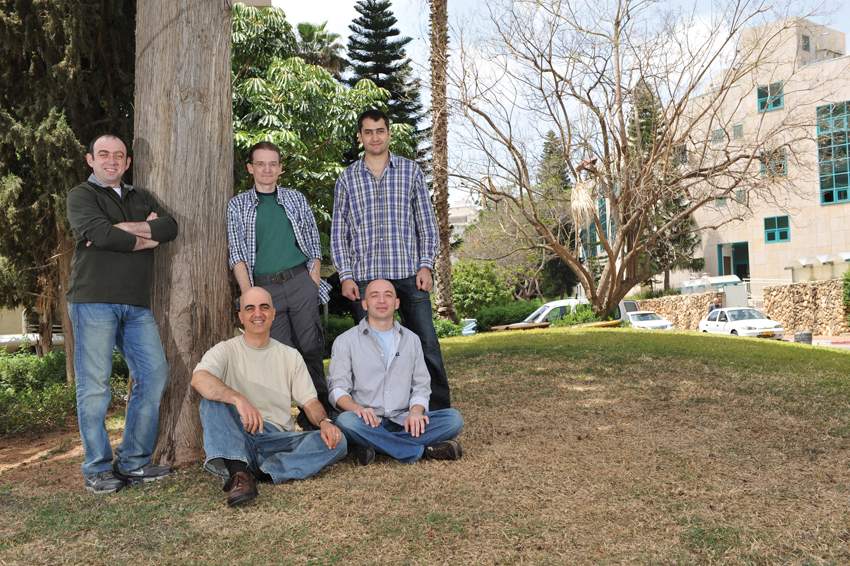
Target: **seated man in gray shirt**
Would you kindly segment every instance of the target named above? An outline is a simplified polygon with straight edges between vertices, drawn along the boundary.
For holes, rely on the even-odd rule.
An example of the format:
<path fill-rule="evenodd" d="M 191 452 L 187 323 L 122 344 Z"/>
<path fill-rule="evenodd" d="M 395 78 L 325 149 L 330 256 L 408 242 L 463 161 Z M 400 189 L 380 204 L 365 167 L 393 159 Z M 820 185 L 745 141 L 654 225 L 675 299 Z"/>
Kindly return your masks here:
<path fill-rule="evenodd" d="M 226 479 L 227 505 L 236 506 L 249 502 L 257 496 L 256 478 L 278 483 L 311 477 L 346 455 L 346 440 L 328 417 L 317 395 L 303 358 L 295 349 L 280 343 L 269 336 L 275 313 L 271 295 L 263 288 L 251 287 L 240 298 L 239 318 L 244 328 L 244 334 L 219 343 L 207 351 L 193 372 L 191 384 L 201 396 L 200 414 L 203 427 L 206 470 Z M 317 430 L 309 432 L 294 432 L 290 406 L 294 400 Z"/>
<path fill-rule="evenodd" d="M 463 427 L 462 415 L 454 408 L 429 411 L 430 379 L 418 336 L 394 321 L 394 314 L 399 305 L 393 284 L 380 278 L 369 283 L 361 303 L 367 314 L 358 325 L 339 336 L 334 342 L 329 372 L 329 400 L 342 412 L 336 420 L 348 440 L 356 460 L 362 465 L 371 464 L 377 451 L 405 463 L 415 462 L 422 458 L 456 460 L 462 457 L 462 447 L 455 439 Z"/>

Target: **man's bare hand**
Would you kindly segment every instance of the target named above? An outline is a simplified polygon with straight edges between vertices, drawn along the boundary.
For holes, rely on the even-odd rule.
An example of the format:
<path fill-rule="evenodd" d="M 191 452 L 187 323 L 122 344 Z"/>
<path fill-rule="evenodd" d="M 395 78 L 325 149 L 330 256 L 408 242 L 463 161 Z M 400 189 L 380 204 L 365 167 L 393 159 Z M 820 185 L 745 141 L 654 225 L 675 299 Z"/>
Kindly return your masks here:
<path fill-rule="evenodd" d="M 380 425 L 381 419 L 377 416 L 372 408 L 367 408 L 361 407 L 353 411 L 354 412 L 369 425 L 374 428 L 378 427 Z"/>
<path fill-rule="evenodd" d="M 241 397 L 235 402 L 235 406 L 239 414 L 244 428 L 249 434 L 263 433 L 263 419 L 261 414 L 245 397 Z"/>
<path fill-rule="evenodd" d="M 152 212 L 146 217 L 146 221 L 150 221 L 154 220 L 158 218 L 158 216 L 156 212 Z"/>
<path fill-rule="evenodd" d="M 414 437 L 418 437 L 425 432 L 426 425 L 429 424 L 429 417 L 426 415 L 414 412 L 410 412 L 404 422 L 404 429 Z"/>
<path fill-rule="evenodd" d="M 152 240 L 138 236 L 136 236 L 136 243 L 132 251 L 136 251 L 148 249 L 153 249 L 159 245 L 159 241 Z"/>
<path fill-rule="evenodd" d="M 421 267 L 416 275 L 416 283 L 417 289 L 427 292 L 431 291 L 433 285 L 433 281 L 432 274 L 430 269 L 426 267 Z"/>
<path fill-rule="evenodd" d="M 342 434 L 341 430 L 331 422 L 324 420 L 320 426 L 320 430 L 321 438 L 329 449 L 335 449 L 341 438 Z"/>
<path fill-rule="evenodd" d="M 359 288 L 355 281 L 351 279 L 346 280 L 342 281 L 341 294 L 345 297 L 352 301 L 356 301 L 360 300 Z"/>

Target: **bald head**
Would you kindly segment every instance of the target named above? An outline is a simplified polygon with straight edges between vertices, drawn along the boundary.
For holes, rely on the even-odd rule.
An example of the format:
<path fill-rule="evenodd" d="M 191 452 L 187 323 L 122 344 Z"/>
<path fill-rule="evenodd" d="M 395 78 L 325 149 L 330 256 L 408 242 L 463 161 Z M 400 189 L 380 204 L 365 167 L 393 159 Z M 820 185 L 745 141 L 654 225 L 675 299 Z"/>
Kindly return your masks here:
<path fill-rule="evenodd" d="M 399 306 L 399 301 L 394 287 L 391 282 L 383 279 L 378 279 L 370 282 L 367 286 L 362 298 L 362 308 L 366 310 L 369 324 L 377 328 L 385 328 L 392 325 L 394 314 Z"/>
<path fill-rule="evenodd" d="M 250 287 L 240 298 L 240 302 L 239 319 L 242 324 L 246 334 L 259 338 L 263 338 L 267 339 L 270 334 L 271 324 L 275 317 L 275 311 L 271 295 L 264 289 L 260 287 Z"/>

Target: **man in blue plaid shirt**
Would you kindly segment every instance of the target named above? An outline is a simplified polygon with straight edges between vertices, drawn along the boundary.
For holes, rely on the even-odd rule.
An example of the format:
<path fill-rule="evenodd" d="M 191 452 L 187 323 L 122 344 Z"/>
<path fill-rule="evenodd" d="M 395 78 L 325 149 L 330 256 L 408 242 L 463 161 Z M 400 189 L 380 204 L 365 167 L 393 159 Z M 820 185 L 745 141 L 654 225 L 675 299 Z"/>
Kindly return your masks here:
<path fill-rule="evenodd" d="M 330 286 L 320 278 L 321 252 L 319 235 L 314 216 L 303 194 L 295 190 L 277 186 L 277 181 L 282 172 L 279 147 L 269 142 L 259 142 L 250 149 L 247 169 L 254 179 L 254 187 L 232 198 L 227 206 L 227 223 L 229 250 L 229 263 L 242 294 L 253 286 L 263 287 L 272 297 L 277 315 L 271 327 L 271 338 L 297 349 L 303 357 L 320 400 L 327 410 L 331 410 L 323 364 L 324 338 L 318 304 L 328 302 Z M 312 428 L 307 420 L 299 415 L 299 424 L 304 428 Z"/>
<path fill-rule="evenodd" d="M 383 111 L 371 109 L 364 112 L 358 118 L 358 141 L 364 146 L 364 157 L 345 169 L 336 182 L 331 235 L 331 255 L 340 277 L 343 296 L 350 300 L 356 323 L 366 315 L 360 301 L 369 282 L 376 279 L 386 279 L 392 283 L 399 299 L 402 324 L 419 336 L 431 382 L 430 408 L 434 410 L 450 408 L 450 391 L 439 345 L 434 327 L 429 293 L 433 284 L 432 271 L 438 246 L 437 226 L 423 173 L 415 162 L 389 153 L 389 119 Z"/>

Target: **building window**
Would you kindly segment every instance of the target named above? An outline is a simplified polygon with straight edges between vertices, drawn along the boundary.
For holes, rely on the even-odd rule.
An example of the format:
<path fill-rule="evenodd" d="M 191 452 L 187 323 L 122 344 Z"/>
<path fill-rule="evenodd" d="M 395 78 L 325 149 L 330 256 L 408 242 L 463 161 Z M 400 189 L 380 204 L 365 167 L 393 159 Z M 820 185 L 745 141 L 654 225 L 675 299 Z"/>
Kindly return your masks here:
<path fill-rule="evenodd" d="M 840 102 L 817 107 L 817 130 L 819 175 L 821 204 L 830 204 L 850 201 L 848 177 L 848 159 L 850 155 L 850 101 Z"/>
<path fill-rule="evenodd" d="M 758 112 L 766 112 L 783 108 L 784 104 L 783 84 L 780 81 L 766 86 L 759 86 L 757 89 L 757 100 Z"/>
<path fill-rule="evenodd" d="M 746 204 L 747 197 L 746 190 L 742 189 L 736 189 L 734 195 L 734 200 L 740 204 Z"/>
<path fill-rule="evenodd" d="M 743 138 L 743 125 L 741 124 L 737 124 L 733 126 L 733 139 L 739 139 Z"/>
<path fill-rule="evenodd" d="M 674 165 L 683 165 L 688 163 L 688 152 L 686 144 L 682 144 L 674 146 Z"/>
<path fill-rule="evenodd" d="M 810 36 L 806 35 L 802 35 L 801 40 L 801 47 L 802 51 L 809 52 L 810 52 Z"/>
<path fill-rule="evenodd" d="M 789 217 L 787 216 L 767 217 L 764 219 L 765 241 L 767 243 L 785 242 L 790 241 Z"/>
<path fill-rule="evenodd" d="M 711 136 L 711 142 L 714 143 L 722 142 L 725 137 L 725 132 L 721 127 L 712 131 Z"/>
<path fill-rule="evenodd" d="M 718 208 L 727 206 L 727 201 L 726 197 L 716 197 L 714 201 L 714 205 Z"/>
<path fill-rule="evenodd" d="M 785 148 L 780 148 L 776 150 L 764 152 L 760 160 L 760 171 L 762 176 L 774 177 L 787 175 L 787 157 Z"/>

